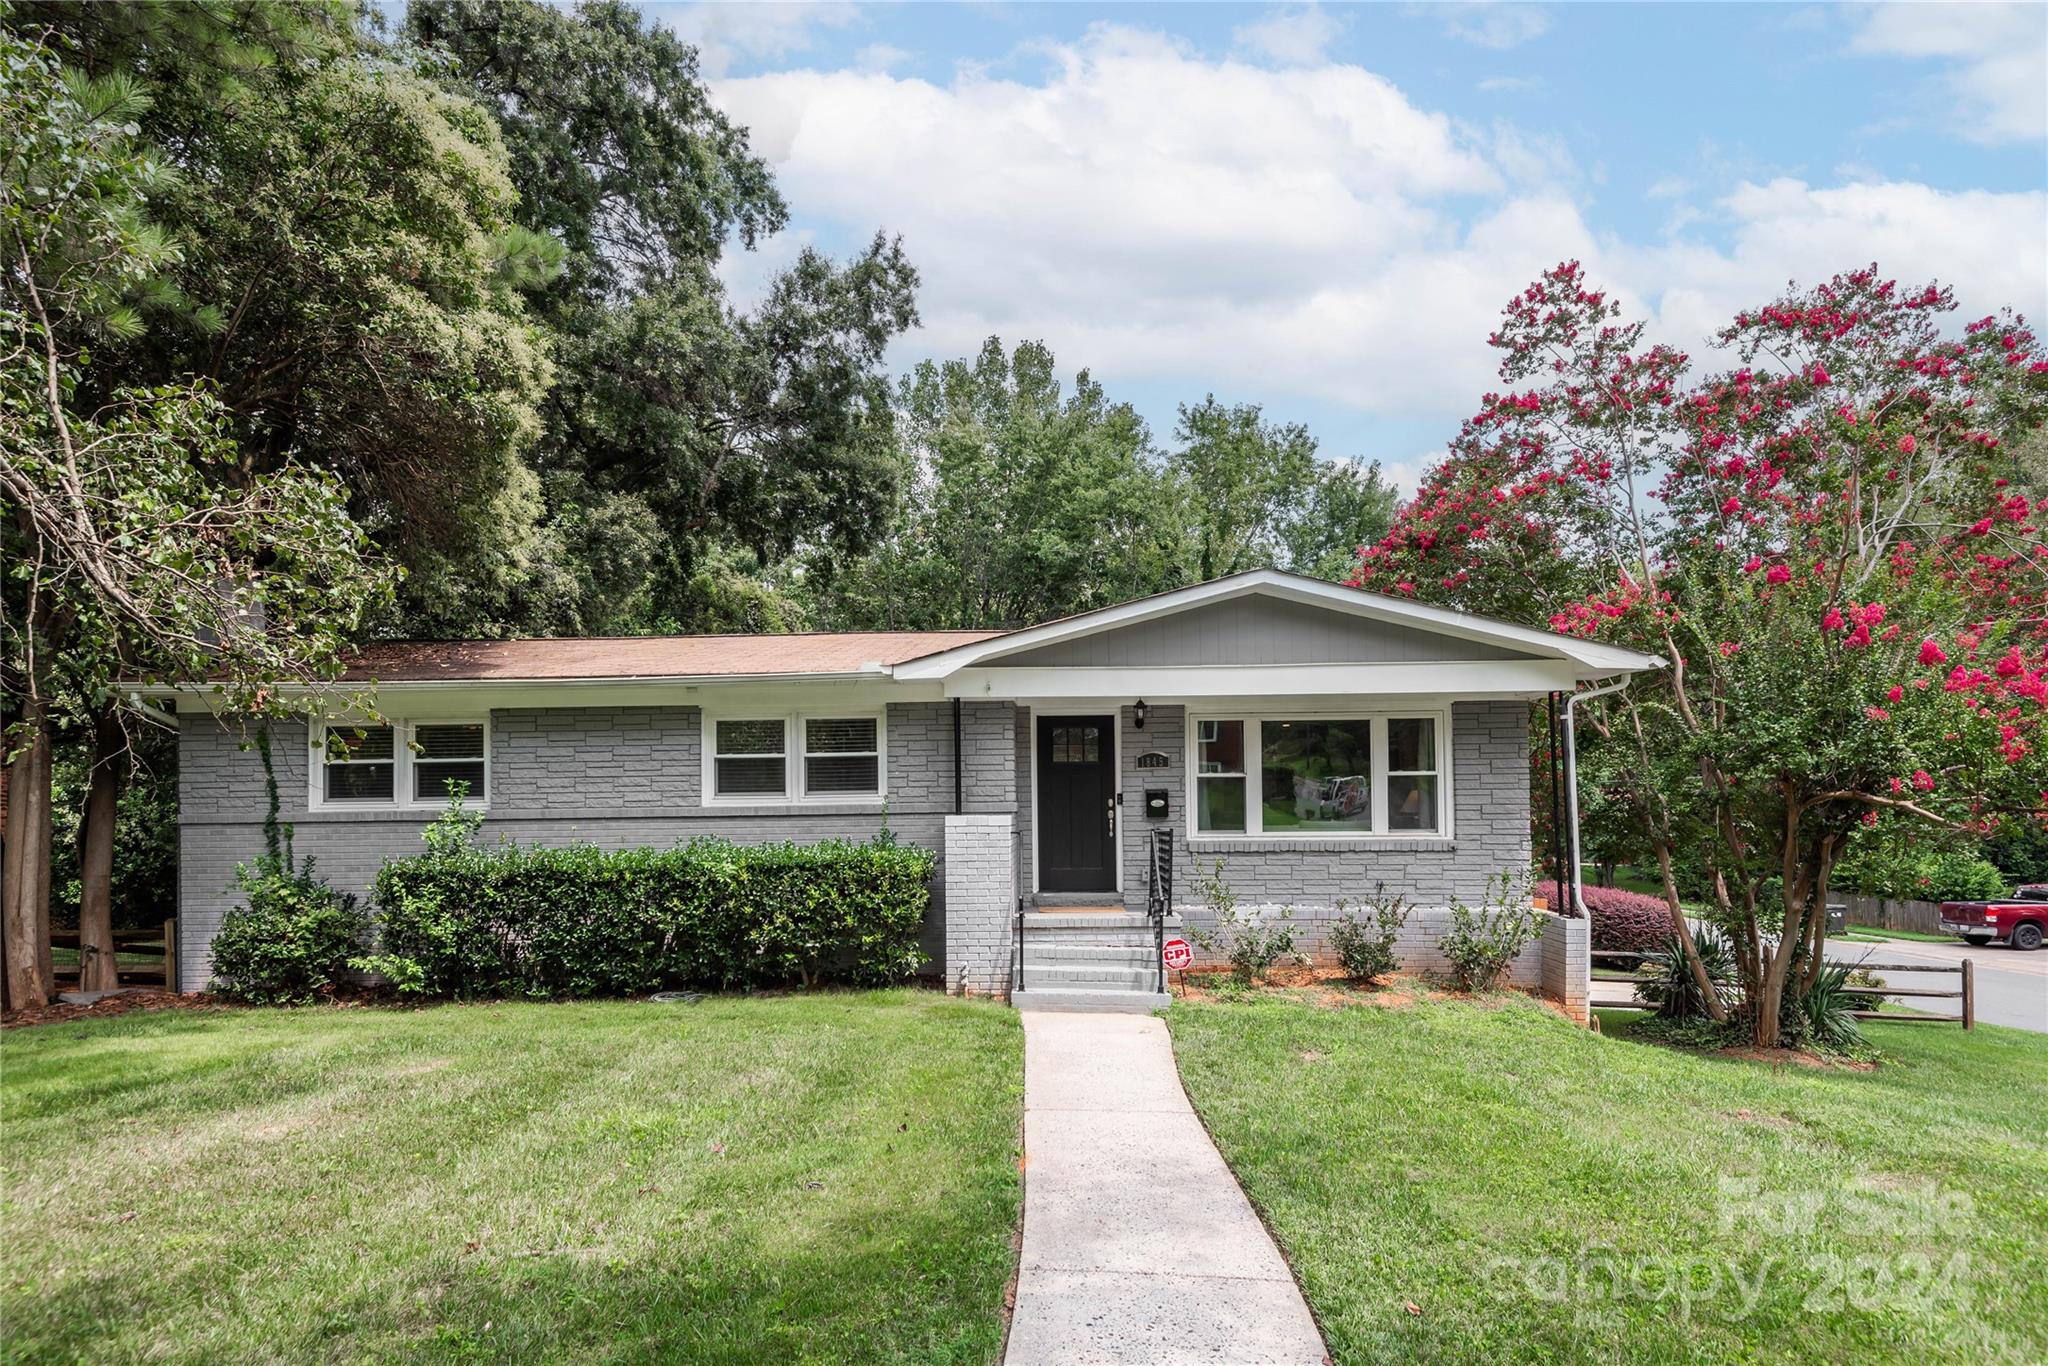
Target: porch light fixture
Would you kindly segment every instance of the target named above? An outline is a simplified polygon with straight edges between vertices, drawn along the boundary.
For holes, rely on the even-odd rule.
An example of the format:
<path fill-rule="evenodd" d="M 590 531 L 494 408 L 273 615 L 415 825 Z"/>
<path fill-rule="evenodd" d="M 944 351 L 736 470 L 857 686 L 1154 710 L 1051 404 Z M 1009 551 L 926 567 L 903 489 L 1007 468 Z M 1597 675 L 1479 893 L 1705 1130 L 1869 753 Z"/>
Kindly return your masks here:
<path fill-rule="evenodd" d="M 1139 699 L 1136 703 L 1134 709 L 1134 724 L 1136 729 L 1143 729 L 1146 723 L 1147 715 L 1147 705 L 1143 699 Z"/>

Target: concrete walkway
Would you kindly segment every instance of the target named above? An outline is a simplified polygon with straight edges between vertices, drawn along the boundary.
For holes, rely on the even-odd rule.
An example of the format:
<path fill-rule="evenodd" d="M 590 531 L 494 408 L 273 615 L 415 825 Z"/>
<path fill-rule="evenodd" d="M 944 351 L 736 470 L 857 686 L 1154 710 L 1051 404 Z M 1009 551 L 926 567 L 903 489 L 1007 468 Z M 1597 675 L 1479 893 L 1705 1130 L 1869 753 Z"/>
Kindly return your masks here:
<path fill-rule="evenodd" d="M 1026 1013 L 1025 1213 L 1020 1277 L 1006 1360 L 1012 1366 L 1093 1362 L 1324 1363 L 1326 1350 L 1286 1264 L 1195 1115 L 1180 1085 L 1164 1023 L 1151 1015 Z"/>

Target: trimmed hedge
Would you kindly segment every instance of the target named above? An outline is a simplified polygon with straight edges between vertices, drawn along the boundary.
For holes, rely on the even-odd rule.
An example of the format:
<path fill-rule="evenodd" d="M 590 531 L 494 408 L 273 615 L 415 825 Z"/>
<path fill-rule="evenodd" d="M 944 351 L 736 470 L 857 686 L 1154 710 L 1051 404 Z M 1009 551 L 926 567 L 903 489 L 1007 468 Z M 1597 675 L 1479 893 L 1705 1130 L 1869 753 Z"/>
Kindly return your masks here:
<path fill-rule="evenodd" d="M 1617 888 L 1583 885 L 1584 904 L 1590 913 L 1590 949 L 1652 953 L 1661 950 L 1673 932 L 1669 910 L 1662 898 Z M 1547 898 L 1546 904 L 1554 911 L 1564 912 L 1568 897 L 1560 893 L 1557 881 L 1539 881 L 1531 888 L 1533 894 Z"/>
<path fill-rule="evenodd" d="M 930 851 L 886 842 L 746 845 L 706 838 L 677 848 L 603 851 L 591 846 L 476 849 L 459 843 L 384 864 L 374 884 L 382 952 L 360 964 L 383 972 L 404 992 L 434 996 L 617 996 L 674 986 L 813 985 L 827 978 L 863 984 L 902 980 L 924 960 L 917 947 L 936 859 Z"/>

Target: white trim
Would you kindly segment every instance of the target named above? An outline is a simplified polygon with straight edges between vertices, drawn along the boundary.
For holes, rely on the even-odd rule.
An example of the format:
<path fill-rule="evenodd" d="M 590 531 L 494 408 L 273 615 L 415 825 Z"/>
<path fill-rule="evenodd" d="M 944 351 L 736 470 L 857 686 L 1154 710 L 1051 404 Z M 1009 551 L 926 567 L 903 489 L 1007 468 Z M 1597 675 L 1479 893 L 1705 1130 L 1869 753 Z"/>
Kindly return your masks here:
<path fill-rule="evenodd" d="M 894 666 L 892 673 L 900 679 L 943 678 L 965 668 L 1039 647 L 1169 615 L 1207 603 L 1258 593 L 1323 607 L 1375 620 L 1421 627 L 1451 637 L 1526 650 L 1541 658 L 1569 661 L 1599 675 L 1662 668 L 1661 658 L 1522 626 L 1368 592 L 1276 570 L 1259 569 L 964 645 Z"/>
<path fill-rule="evenodd" d="M 308 812 L 387 811 L 439 811 L 447 807 L 447 797 L 421 798 L 414 796 L 416 757 L 412 748 L 415 730 L 421 725 L 477 725 L 482 728 L 484 775 L 483 790 L 465 797 L 465 806 L 475 810 L 487 810 L 493 793 L 493 748 L 491 715 L 470 713 L 460 715 L 387 717 L 380 720 L 340 718 L 312 722 L 308 727 Z M 325 792 L 325 774 L 328 764 L 326 740 L 330 729 L 369 729 L 387 725 L 393 732 L 393 798 L 386 800 L 329 799 Z"/>
<path fill-rule="evenodd" d="M 1114 829 L 1112 858 L 1114 881 L 1112 890 L 1120 899 L 1124 891 L 1125 879 L 1124 840 L 1125 832 L 1122 748 L 1123 705 L 1097 699 L 1093 705 L 1065 706 L 1044 709 L 1043 714 L 1049 717 L 1075 717 L 1108 715 L 1111 719 Z M 1044 823 L 1041 817 L 1042 786 L 1039 762 L 1038 725 L 1041 708 L 1030 704 L 1027 708 L 1027 745 L 1031 770 L 1031 875 L 1029 893 L 1035 897 L 1042 889 L 1040 878 L 1041 850 Z"/>
<path fill-rule="evenodd" d="M 1425 706 L 1392 708 L 1320 708 L 1313 710 L 1289 708 L 1188 710 L 1185 716 L 1183 755 L 1184 786 L 1182 827 L 1185 840 L 1222 843 L 1285 840 L 1368 845 L 1420 840 L 1449 842 L 1455 839 L 1454 768 L 1451 708 Z M 1294 829 L 1267 831 L 1263 828 L 1263 804 L 1254 788 L 1261 768 L 1251 755 L 1264 752 L 1259 723 L 1270 720 L 1366 720 L 1370 725 L 1372 830 L 1365 831 L 1305 831 Z M 1437 725 L 1438 829 L 1390 831 L 1387 818 L 1387 721 L 1406 718 L 1431 718 Z M 1196 830 L 1199 724 L 1206 720 L 1239 721 L 1244 727 L 1245 830 L 1240 832 Z"/>
<path fill-rule="evenodd" d="M 814 806 L 883 807 L 888 797 L 887 707 L 829 706 L 787 710 L 769 707 L 742 707 L 714 708 L 700 705 L 701 806 L 728 808 Z M 875 721 L 876 733 L 877 789 L 872 793 L 809 793 L 804 768 L 804 723 L 812 719 L 825 720 L 854 719 Z M 720 796 L 717 791 L 717 765 L 716 726 L 719 721 L 779 721 L 783 727 L 784 784 L 781 793 Z"/>
<path fill-rule="evenodd" d="M 1073 699 L 1076 709 L 1090 698 L 1143 696 L 1159 704 L 1239 696 L 1454 696 L 1464 699 L 1538 699 L 1551 692 L 1575 690 L 1584 671 L 1568 661 L 1533 659 L 1514 661 L 1317 665 L 1229 665 L 1096 668 L 1062 666 L 964 669 L 944 679 L 945 696 L 974 700 Z"/>

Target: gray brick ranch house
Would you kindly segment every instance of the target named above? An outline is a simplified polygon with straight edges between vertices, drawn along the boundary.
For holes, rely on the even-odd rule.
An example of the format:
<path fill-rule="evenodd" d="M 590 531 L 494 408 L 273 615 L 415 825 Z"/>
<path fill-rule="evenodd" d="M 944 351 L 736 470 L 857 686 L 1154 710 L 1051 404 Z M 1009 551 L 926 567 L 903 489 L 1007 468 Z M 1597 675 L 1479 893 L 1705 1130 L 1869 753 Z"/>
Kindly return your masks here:
<path fill-rule="evenodd" d="M 1145 915 L 1156 830 L 1172 832 L 1175 926 L 1200 920 L 1190 860 L 1215 863 L 1246 906 L 1293 906 L 1304 947 L 1319 950 L 1334 903 L 1384 883 L 1420 907 L 1401 949 L 1410 966 L 1432 966 L 1448 902 L 1478 899 L 1490 874 L 1529 867 L 1529 704 L 1550 694 L 1660 666 L 1659 659 L 1274 571 L 1255 571 L 1012 632 L 904 632 L 380 644 L 355 658 L 348 677 L 373 682 L 385 725 L 339 716 L 355 744 L 345 757 L 329 756 L 320 724 L 272 729 L 284 818 L 335 886 L 365 889 L 384 859 L 415 853 L 452 777 L 466 780 L 491 833 L 523 842 L 663 846 L 707 834 L 747 841 L 873 836 L 881 826 L 941 854 L 925 945 L 948 990 L 1014 995 L 1018 1005 L 1152 1005 L 1154 929 Z M 204 987 L 235 864 L 259 853 L 266 798 L 260 763 L 241 737 L 189 694 L 180 709 L 179 973 L 184 990 Z M 1553 918 L 1514 972 L 1583 1017 L 1588 984 L 1586 922 Z"/>

